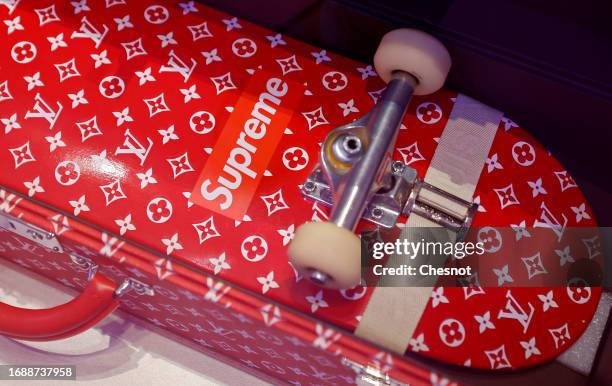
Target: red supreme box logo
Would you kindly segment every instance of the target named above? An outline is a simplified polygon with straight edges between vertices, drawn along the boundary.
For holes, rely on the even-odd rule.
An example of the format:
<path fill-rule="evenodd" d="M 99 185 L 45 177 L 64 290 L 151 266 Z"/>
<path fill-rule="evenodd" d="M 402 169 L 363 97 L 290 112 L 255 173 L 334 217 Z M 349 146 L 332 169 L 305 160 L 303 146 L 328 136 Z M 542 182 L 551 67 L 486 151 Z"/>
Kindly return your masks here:
<path fill-rule="evenodd" d="M 261 70 L 249 80 L 236 105 L 203 169 L 191 196 L 192 202 L 236 220 L 241 220 L 246 213 L 265 170 L 303 93 L 302 86 Z"/>

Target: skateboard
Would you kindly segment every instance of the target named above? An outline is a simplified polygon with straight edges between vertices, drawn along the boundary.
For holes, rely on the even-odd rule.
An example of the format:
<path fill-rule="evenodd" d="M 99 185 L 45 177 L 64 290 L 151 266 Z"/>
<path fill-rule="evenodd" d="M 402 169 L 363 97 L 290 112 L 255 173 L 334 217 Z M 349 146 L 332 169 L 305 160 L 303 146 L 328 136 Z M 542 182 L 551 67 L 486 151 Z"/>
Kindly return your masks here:
<path fill-rule="evenodd" d="M 156 296 L 179 302 L 175 287 L 187 288 L 188 277 L 196 277 L 207 301 L 224 302 L 231 292 L 266 300 L 265 324 L 284 323 L 277 310 L 297 315 L 288 330 L 311 322 L 315 346 L 327 348 L 356 329 L 375 289 L 360 285 L 360 242 L 357 234 L 365 222 L 381 228 L 402 228 L 414 212 L 460 235 L 474 227 L 492 257 L 512 242 L 507 240 L 534 224 L 546 223 L 555 242 L 540 251 L 536 244 L 528 255 L 496 259 L 486 274 L 529 279 L 531 266 L 544 270 L 570 258 L 592 259 L 598 252 L 596 237 L 569 248 L 554 232 L 567 227 L 595 227 L 587 202 L 569 173 L 528 132 L 500 113 L 474 192 L 467 200 L 424 180 L 456 105 L 468 97 L 442 87 L 452 61 L 441 42 L 423 32 L 403 29 L 391 32 L 383 40 L 371 66 L 353 61 L 198 4 L 107 1 L 94 6 L 82 3 L 41 5 L 12 1 L 0 8 L 7 29 L 2 32 L 0 74 L 0 208 L 10 215 L 35 202 L 50 210 L 42 227 L 55 236 L 76 230 L 92 236 L 102 246 L 90 253 L 64 246 L 74 266 L 85 267 L 91 258 L 115 281 L 139 273 L 129 287 L 145 294 L 142 284 L 155 289 Z M 477 278 L 467 287 L 433 286 L 405 350 L 450 363 L 488 369 L 527 368 L 555 358 L 582 335 L 595 311 L 601 291 L 599 287 L 509 288 L 503 286 L 481 287 Z M 189 322 L 199 316 L 159 306 L 143 307 L 132 297 L 121 306 L 179 334 L 198 336 Z M 460 215 L 449 214 L 422 199 L 429 191 L 463 208 Z M 46 275 L 66 279 L 64 270 L 45 266 Z M 519 229 L 509 236 L 492 227 Z M 225 308 L 240 307 L 235 297 Z M 528 263 L 520 258 L 537 256 Z"/>

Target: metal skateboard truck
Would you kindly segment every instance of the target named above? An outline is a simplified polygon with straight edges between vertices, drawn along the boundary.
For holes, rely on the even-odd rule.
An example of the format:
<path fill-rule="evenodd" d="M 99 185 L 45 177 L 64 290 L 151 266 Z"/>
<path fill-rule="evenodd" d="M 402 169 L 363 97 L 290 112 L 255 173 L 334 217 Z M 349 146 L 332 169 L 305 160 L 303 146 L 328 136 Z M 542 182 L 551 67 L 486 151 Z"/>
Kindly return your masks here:
<path fill-rule="evenodd" d="M 418 179 L 416 170 L 391 158 L 399 129 L 412 95 L 432 93 L 442 86 L 450 65 L 450 59 L 444 47 L 434 38 L 419 31 L 405 29 L 392 31 L 383 38 L 374 59 L 376 70 L 389 83 L 381 98 L 368 114 L 353 122 L 332 130 L 322 144 L 318 165 L 302 186 L 302 192 L 305 197 L 332 207 L 329 222 L 307 223 L 299 227 L 289 251 L 289 256 L 294 266 L 315 284 L 330 288 L 350 288 L 360 283 L 360 258 L 361 248 L 359 239 L 353 232 L 362 218 L 384 228 L 393 228 L 401 214 L 416 213 L 463 236 L 469 227 L 477 206 Z M 420 193 L 426 191 L 467 208 L 465 217 L 459 217 L 421 198 Z"/>

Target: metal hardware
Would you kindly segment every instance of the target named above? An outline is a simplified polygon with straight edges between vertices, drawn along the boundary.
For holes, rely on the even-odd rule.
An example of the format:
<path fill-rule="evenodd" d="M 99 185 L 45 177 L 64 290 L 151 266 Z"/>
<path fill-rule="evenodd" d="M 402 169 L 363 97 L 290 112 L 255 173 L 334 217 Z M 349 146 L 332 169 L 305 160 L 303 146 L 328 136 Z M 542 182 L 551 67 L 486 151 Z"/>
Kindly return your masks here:
<path fill-rule="evenodd" d="M 332 194 L 331 201 L 333 202 L 330 222 L 350 230 L 354 230 L 362 216 L 382 226 L 388 227 L 395 225 L 394 217 L 386 213 L 386 205 L 376 209 L 371 204 L 373 197 L 383 189 L 392 189 L 394 183 L 390 178 L 391 157 L 401 122 L 418 81 L 412 75 L 399 71 L 394 73 L 383 95 L 369 113 L 353 123 L 337 128 L 328 134 L 321 149 L 320 159 L 323 181 L 327 181 Z"/>
<path fill-rule="evenodd" d="M 55 234 L 28 223 L 23 220 L 8 214 L 7 212 L 0 211 L 0 227 L 29 240 L 45 248 L 57 253 L 63 253 L 63 249 L 61 244 Z"/>
<path fill-rule="evenodd" d="M 370 112 L 358 120 L 332 130 L 327 136 L 322 146 L 319 158 L 320 162 L 318 166 L 302 186 L 302 193 L 307 197 L 332 208 L 330 222 L 353 231 L 362 217 L 383 227 L 389 228 L 395 225 L 407 199 L 408 186 L 416 177 L 416 170 L 404 166 L 392 166 L 391 157 L 399 128 L 414 89 L 418 82 L 413 76 L 404 72 L 396 71 L 388 85 L 386 91 Z"/>
<path fill-rule="evenodd" d="M 20 236 L 24 237 L 46 248 L 58 253 L 63 253 L 63 249 L 55 234 L 44 230 L 6 213 L 0 210 L 0 227 Z M 139 295 L 154 296 L 154 290 L 147 285 L 133 278 L 128 278 L 116 289 L 115 296 L 120 297 L 132 291 Z M 91 259 L 73 254 L 70 255 L 71 260 L 78 270 L 87 272 L 88 276 L 88 281 L 92 279 L 98 269 L 98 265 Z"/>
<path fill-rule="evenodd" d="M 137 280 L 132 278 L 127 278 L 129 279 L 124 280 L 120 286 L 116 289 L 115 294 L 114 292 L 115 297 L 120 297 L 132 291 L 138 295 L 143 296 L 154 296 L 155 293 L 153 289 L 147 285 Z"/>
<path fill-rule="evenodd" d="M 385 228 L 391 228 L 395 226 L 399 216 L 403 214 L 408 216 L 414 213 L 456 233 L 456 240 L 461 241 L 465 236 L 471 225 L 472 220 L 479 205 L 466 201 L 417 178 L 416 170 L 396 160 L 391 166 L 387 175 L 391 176 L 391 186 L 378 192 L 370 199 L 362 216 L 363 219 Z M 307 197 L 329 207 L 333 207 L 332 190 L 325 178 L 320 167 L 311 173 L 302 187 L 302 194 Z M 431 202 L 425 203 L 419 195 L 422 190 L 427 190 L 465 208 L 466 216 L 458 216 Z"/>
<path fill-rule="evenodd" d="M 416 180 L 417 174 L 416 170 L 398 161 L 393 163 L 386 173 L 390 186 L 380 190 L 372 196 L 365 209 L 362 218 L 385 228 L 391 228 L 395 226 L 399 217 L 403 210 L 408 199 L 412 186 Z M 314 172 L 310 174 L 302 188 L 302 194 L 307 197 L 329 207 L 333 207 L 332 194 L 332 189 L 326 180 L 321 168 L 316 168 Z"/>
<path fill-rule="evenodd" d="M 353 122 L 332 130 L 326 137 L 321 147 L 318 166 L 308 177 L 301 189 L 304 196 L 332 208 L 329 222 L 353 232 L 362 218 L 385 228 L 391 228 L 395 226 L 400 215 L 414 213 L 429 219 L 442 226 L 457 232 L 457 240 L 462 240 L 468 230 L 477 207 L 418 179 L 416 170 L 398 161 L 393 162 L 391 157 L 402 120 L 418 80 L 408 73 L 396 70 L 381 98 L 368 114 Z M 466 215 L 458 217 L 454 214 L 445 212 L 443 207 L 420 199 L 419 193 L 423 189 L 431 191 L 452 203 L 466 208 Z M 312 271 L 307 277 L 314 283 L 324 285 L 330 278 L 322 272 Z"/>
<path fill-rule="evenodd" d="M 153 289 L 146 284 L 132 278 L 126 278 L 114 292 L 114 296 L 118 298 L 132 291 L 134 291 L 137 295 L 154 296 L 155 293 Z M 91 280 L 97 271 L 99 266 L 92 259 L 74 254 L 70 254 L 71 260 L 78 270 L 88 272 L 88 281 Z"/>
<path fill-rule="evenodd" d="M 384 373 L 378 368 L 370 366 L 365 366 L 347 359 L 343 357 L 342 362 L 343 365 L 352 369 L 356 374 L 355 383 L 359 386 L 407 386 L 406 384 L 397 381 L 389 377 L 388 374 Z"/>
<path fill-rule="evenodd" d="M 473 218 L 476 213 L 478 208 L 478 204 L 466 201 L 452 194 L 437 187 L 420 180 L 416 180 L 412 188 L 408 199 L 403 211 L 404 215 L 416 214 L 429 220 L 443 227 L 456 233 L 456 241 L 462 241 L 467 234 L 471 225 Z M 465 209 L 465 215 L 461 216 L 447 211 L 442 207 L 434 202 L 424 202 L 419 195 L 423 191 L 429 191 L 442 198 L 460 206 Z"/>
<path fill-rule="evenodd" d="M 71 260 L 78 270 L 88 272 L 88 281 L 92 280 L 93 276 L 94 276 L 98 269 L 98 265 L 92 260 L 86 257 L 84 257 L 74 254 L 70 254 Z"/>

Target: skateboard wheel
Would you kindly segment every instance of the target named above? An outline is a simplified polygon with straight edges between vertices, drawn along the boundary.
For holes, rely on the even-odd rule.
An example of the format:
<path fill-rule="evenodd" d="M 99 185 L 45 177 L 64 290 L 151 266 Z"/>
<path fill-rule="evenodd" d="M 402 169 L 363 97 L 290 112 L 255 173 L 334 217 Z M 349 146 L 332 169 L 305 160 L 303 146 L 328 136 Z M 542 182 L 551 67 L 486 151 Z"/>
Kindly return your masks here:
<path fill-rule="evenodd" d="M 443 85 L 451 66 L 451 59 L 449 53 L 441 42 L 427 33 L 413 29 L 396 29 L 384 35 L 374 56 L 374 65 L 377 72 L 385 82 L 390 82 L 394 71 L 403 71 L 411 74 L 419 81 L 414 91 L 414 95 L 425 95 L 433 93 L 440 89 Z"/>
<path fill-rule="evenodd" d="M 320 286 L 332 289 L 342 289 L 351 288 L 360 283 L 361 269 L 360 265 L 361 251 L 360 239 L 351 231 L 328 222 L 310 222 L 302 225 L 297 229 L 294 239 L 289 248 L 288 253 L 290 260 L 296 269 Z"/>

